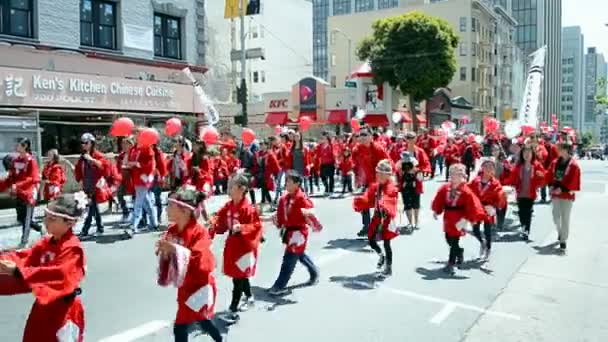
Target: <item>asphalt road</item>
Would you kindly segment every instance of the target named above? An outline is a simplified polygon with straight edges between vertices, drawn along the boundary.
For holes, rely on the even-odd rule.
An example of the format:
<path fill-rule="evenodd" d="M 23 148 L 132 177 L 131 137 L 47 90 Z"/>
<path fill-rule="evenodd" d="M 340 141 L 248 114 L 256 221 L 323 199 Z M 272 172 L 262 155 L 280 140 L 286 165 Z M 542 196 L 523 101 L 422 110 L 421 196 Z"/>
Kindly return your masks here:
<path fill-rule="evenodd" d="M 440 270 L 447 257 L 447 247 L 443 238 L 440 221 L 434 221 L 428 209 L 431 199 L 441 182 L 429 181 L 425 183 L 421 230 L 394 240 L 393 277 L 380 282 L 374 277 L 376 260 L 365 241 L 354 238 L 360 227 L 360 217 L 351 210 L 351 199 L 314 199 L 325 230 L 311 237 L 308 252 L 321 270 L 321 282 L 315 287 L 298 287 L 281 299 L 270 298 L 264 292 L 273 282 L 279 270 L 283 249 L 276 230 L 270 223 L 266 225 L 266 241 L 261 252 L 257 276 L 252 282 L 257 300 L 256 307 L 241 315 L 241 321 L 236 325 L 222 328 L 230 342 L 288 340 L 293 342 L 326 341 L 381 342 L 424 341 L 608 341 L 608 331 L 604 316 L 607 307 L 608 263 L 602 256 L 608 243 L 608 233 L 602 225 L 602 210 L 606 210 L 608 166 L 601 162 L 582 162 L 584 170 L 583 190 L 575 206 L 570 250 L 567 256 L 558 257 L 546 246 L 556 238 L 550 214 L 550 205 L 536 205 L 530 243 L 522 243 L 513 229 L 497 233 L 491 262 L 483 268 L 475 261 L 479 248 L 477 241 L 470 235 L 463 240 L 466 261 L 464 269 L 457 271 L 456 277 L 448 277 Z M 159 233 L 140 234 L 133 240 L 120 240 L 120 230 L 109 229 L 109 235 L 98 241 L 84 242 L 88 260 L 88 272 L 82 295 L 86 308 L 86 340 L 108 342 L 147 341 L 172 341 L 171 322 L 176 312 L 175 289 L 158 287 L 155 282 L 156 262 L 152 247 Z M 31 295 L 0 298 L 0 341 L 19 341 L 32 300 Z M 226 310 L 231 296 L 231 280 L 222 275 L 218 266 L 218 312 Z M 302 266 L 298 266 L 290 285 L 297 285 L 307 281 L 307 275 Z M 0 230 L 0 243 L 10 243 L 19 232 L 15 229 Z M 221 260 L 224 239 L 217 239 L 214 245 L 216 259 Z M 190 341 L 211 341 L 208 337 L 194 334 Z M 225 198 L 213 199 L 210 208 L 217 208 Z M 119 217 L 111 216 L 106 221 L 115 221 Z"/>

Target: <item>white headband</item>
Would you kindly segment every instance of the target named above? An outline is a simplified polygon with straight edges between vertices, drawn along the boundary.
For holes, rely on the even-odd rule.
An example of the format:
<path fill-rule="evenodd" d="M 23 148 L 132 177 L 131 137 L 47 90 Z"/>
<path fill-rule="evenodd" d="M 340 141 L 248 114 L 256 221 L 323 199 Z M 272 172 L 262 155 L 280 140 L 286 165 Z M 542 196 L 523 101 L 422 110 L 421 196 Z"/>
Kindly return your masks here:
<path fill-rule="evenodd" d="M 47 208 L 45 208 L 45 213 L 50 215 L 62 218 L 69 220 L 76 221 L 78 220 L 78 218 L 65 214 L 59 213 L 51 210 Z"/>
<path fill-rule="evenodd" d="M 173 198 L 169 198 L 168 201 L 180 206 L 184 207 L 193 211 L 196 211 L 196 208 L 193 206 L 189 204 L 179 200 Z"/>

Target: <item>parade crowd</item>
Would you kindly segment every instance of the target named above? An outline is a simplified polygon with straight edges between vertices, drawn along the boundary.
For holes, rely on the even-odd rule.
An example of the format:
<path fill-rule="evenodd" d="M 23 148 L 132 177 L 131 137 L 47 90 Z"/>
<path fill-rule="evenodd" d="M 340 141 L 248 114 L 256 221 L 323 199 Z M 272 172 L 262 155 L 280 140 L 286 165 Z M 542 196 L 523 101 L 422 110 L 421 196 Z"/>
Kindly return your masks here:
<path fill-rule="evenodd" d="M 80 240 L 87 238 L 94 219 L 98 235 L 105 232 L 99 205 L 106 202 L 116 205 L 122 213 L 125 234 L 132 239 L 142 229 L 159 230 L 163 205 L 160 195 L 164 188 L 170 190 L 165 210 L 170 224 L 155 246 L 158 263 L 158 285 L 177 287 L 177 312 L 173 329 L 176 342 L 188 340 L 188 328 L 195 323 L 215 341 L 224 340 L 213 320 L 218 293 L 214 273 L 217 261 L 210 248 L 216 235 L 226 235 L 222 259 L 222 273 L 234 281 L 229 313 L 220 318 L 231 324 L 239 321 L 239 314 L 254 304 L 251 281 L 256 272 L 258 257 L 263 249 L 264 234 L 276 228 L 280 232 L 285 249 L 279 274 L 268 293 L 282 297 L 298 262 L 309 271 L 311 287 L 319 281 L 319 270 L 306 250 L 309 234 L 322 231 L 323 226 L 314 211 L 311 195 L 337 197 L 353 196 L 352 208 L 361 218 L 361 227 L 355 227 L 352 233 L 368 240 L 370 248 L 377 254 L 377 277 L 391 277 L 394 263 L 391 241 L 406 231 L 421 229 L 420 215 L 432 215 L 443 222 L 443 231 L 448 251 L 444 272 L 453 276 L 465 257 L 459 240 L 470 231 L 480 244 L 480 260 L 487 261 L 491 258 L 493 230 L 503 228 L 508 205 L 514 205 L 521 225 L 521 238 L 526 241 L 532 233 L 533 210 L 538 195 L 541 203 L 551 203 L 559 251 L 566 253 L 572 207 L 580 187 L 581 170 L 572 155 L 573 141 L 567 133 L 548 135 L 537 130 L 506 138 L 504 132 L 493 130 L 482 137 L 464 132 L 439 129 L 393 134 L 382 129 L 363 126 L 350 133 L 338 135 L 327 131 L 317 141 L 304 140 L 304 133 L 295 128 L 283 130 L 275 136 L 257 140 L 248 130 L 239 142 L 232 136 L 208 131 L 193 141 L 176 134 L 172 151 L 162 152 L 155 141 L 143 139 L 145 129 L 120 138 L 121 151 L 112 161 L 96 149 L 96 137 L 88 133 L 81 136 L 82 154 L 74 167 L 74 178 L 82 187 L 82 192 L 71 194 L 62 192 L 67 176 L 57 151 L 51 150 L 41 172 L 30 150 L 31 142 L 25 138 L 18 142 L 14 155 L 3 160 L 9 175 L 0 181 L 0 190 L 9 192 L 16 200 L 17 217 L 22 227 L 21 245 L 14 251 L 0 253 L 0 295 L 33 293 L 35 301 L 26 325 L 23 340 L 28 342 L 84 341 L 85 320 L 80 285 L 86 273 L 85 253 Z M 421 212 L 421 195 L 426 181 L 441 177 L 446 179 L 427 207 L 431 212 Z M 34 220 L 33 214 L 42 181 L 44 199 L 48 201 L 42 225 Z M 205 200 L 220 194 L 227 194 L 229 200 L 215 213 L 207 213 Z M 27 248 L 31 228 L 47 234 Z M 408 224 L 399 228 L 397 217 L 400 210 L 404 211 Z M 86 216 L 78 237 L 74 231 L 82 216 Z M 260 217 L 268 212 L 272 220 L 263 222 Z"/>

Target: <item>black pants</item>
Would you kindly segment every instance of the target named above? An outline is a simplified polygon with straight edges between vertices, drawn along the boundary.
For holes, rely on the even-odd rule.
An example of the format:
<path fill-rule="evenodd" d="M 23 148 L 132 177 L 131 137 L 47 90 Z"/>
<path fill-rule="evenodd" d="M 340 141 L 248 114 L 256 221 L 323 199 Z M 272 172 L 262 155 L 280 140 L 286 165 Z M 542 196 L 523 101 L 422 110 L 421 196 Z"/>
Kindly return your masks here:
<path fill-rule="evenodd" d="M 520 222 L 525 231 L 528 233 L 530 232 L 533 210 L 534 200 L 529 198 L 518 198 L 517 200 L 518 210 L 518 214 Z"/>
<path fill-rule="evenodd" d="M 489 250 L 491 249 L 492 241 L 492 232 L 493 224 L 483 222 L 483 227 L 484 233 L 482 238 L 481 227 L 481 223 L 476 223 L 478 224 L 473 225 L 473 234 L 478 240 L 483 245 L 485 241 L 485 247 Z"/>
<path fill-rule="evenodd" d="M 224 180 L 216 180 L 214 181 L 215 189 L 215 195 L 224 194 L 227 192 L 227 188 L 228 180 L 226 179 L 222 179 Z"/>
<path fill-rule="evenodd" d="M 87 214 L 82 230 L 82 235 L 87 235 L 91 226 L 94 217 L 96 222 L 97 228 L 97 232 L 103 233 L 104 229 L 99 209 L 94 195 L 91 195 Z"/>
<path fill-rule="evenodd" d="M 450 163 L 446 162 L 445 165 L 445 177 L 446 183 L 449 179 L 449 169 L 451 165 Z"/>
<path fill-rule="evenodd" d="M 39 231 L 41 230 L 40 226 L 33 221 L 34 211 L 35 207 L 24 201 L 20 199 L 16 199 L 16 207 L 17 221 L 22 225 L 22 231 L 21 244 L 26 244 L 29 240 L 30 229 L 32 228 Z"/>
<path fill-rule="evenodd" d="M 347 192 L 353 192 L 352 180 L 352 176 L 349 174 L 342 176 L 342 183 L 343 187 L 342 192 L 343 194 Z"/>
<path fill-rule="evenodd" d="M 541 201 L 544 202 L 547 200 L 547 191 L 548 187 L 546 186 L 542 186 L 540 190 L 541 197 Z"/>
<path fill-rule="evenodd" d="M 390 240 L 383 240 L 383 244 L 385 252 L 386 260 L 386 265 L 391 266 L 393 257 L 391 245 Z M 382 254 L 382 250 L 380 248 L 374 236 L 374 237 L 368 238 L 369 246 L 378 254 Z"/>
<path fill-rule="evenodd" d="M 507 210 L 507 206 L 504 207 L 506 208 L 497 208 L 496 213 L 496 218 L 497 222 L 496 223 L 496 227 L 498 230 L 502 230 L 504 228 L 504 224 L 506 216 Z"/>
<path fill-rule="evenodd" d="M 321 176 L 322 180 L 325 190 L 326 193 L 333 193 L 334 191 L 334 182 L 335 168 L 334 164 L 322 164 L 321 167 Z"/>
<path fill-rule="evenodd" d="M 250 282 L 248 278 L 244 278 L 242 279 L 233 279 L 233 285 L 232 300 L 229 308 L 233 312 L 237 312 L 240 301 L 243 294 L 247 297 L 252 297 L 251 291 Z"/>
<path fill-rule="evenodd" d="M 459 243 L 460 237 L 449 236 L 446 232 L 445 239 L 450 248 L 449 253 L 448 265 L 455 265 L 458 260 L 458 259 L 462 260 L 463 252 L 464 251 L 459 245 Z"/>
<path fill-rule="evenodd" d="M 466 164 L 465 166 L 466 170 L 467 180 L 467 182 L 470 178 L 471 173 L 474 168 L 474 164 Z"/>
<path fill-rule="evenodd" d="M 222 337 L 218 329 L 215 325 L 212 320 L 204 320 L 189 324 L 174 324 L 174 334 L 175 342 L 188 342 L 189 329 L 192 324 L 198 324 L 203 331 L 205 332 L 216 342 L 222 341 Z"/>
<path fill-rule="evenodd" d="M 267 202 L 271 204 L 272 202 L 272 198 L 268 189 L 262 188 L 261 191 L 261 202 L 259 203 L 267 203 Z"/>
<path fill-rule="evenodd" d="M 251 189 L 250 188 L 249 193 L 251 200 L 251 202 L 254 206 L 256 203 L 255 189 Z"/>

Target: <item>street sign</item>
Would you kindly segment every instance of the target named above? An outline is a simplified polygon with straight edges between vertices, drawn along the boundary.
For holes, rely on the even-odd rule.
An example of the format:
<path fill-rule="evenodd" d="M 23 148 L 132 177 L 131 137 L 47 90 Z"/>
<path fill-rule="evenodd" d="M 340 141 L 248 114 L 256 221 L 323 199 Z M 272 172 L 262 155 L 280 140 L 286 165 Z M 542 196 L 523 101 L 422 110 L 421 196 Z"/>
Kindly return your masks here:
<path fill-rule="evenodd" d="M 246 59 L 265 59 L 265 53 L 263 48 L 252 48 L 254 49 L 249 49 L 245 50 L 245 55 Z M 231 61 L 240 61 L 241 59 L 241 54 L 242 56 L 241 50 L 232 50 L 231 53 Z"/>
<path fill-rule="evenodd" d="M 356 88 L 357 86 L 356 82 L 354 81 L 345 81 L 345 87 L 350 88 Z"/>

